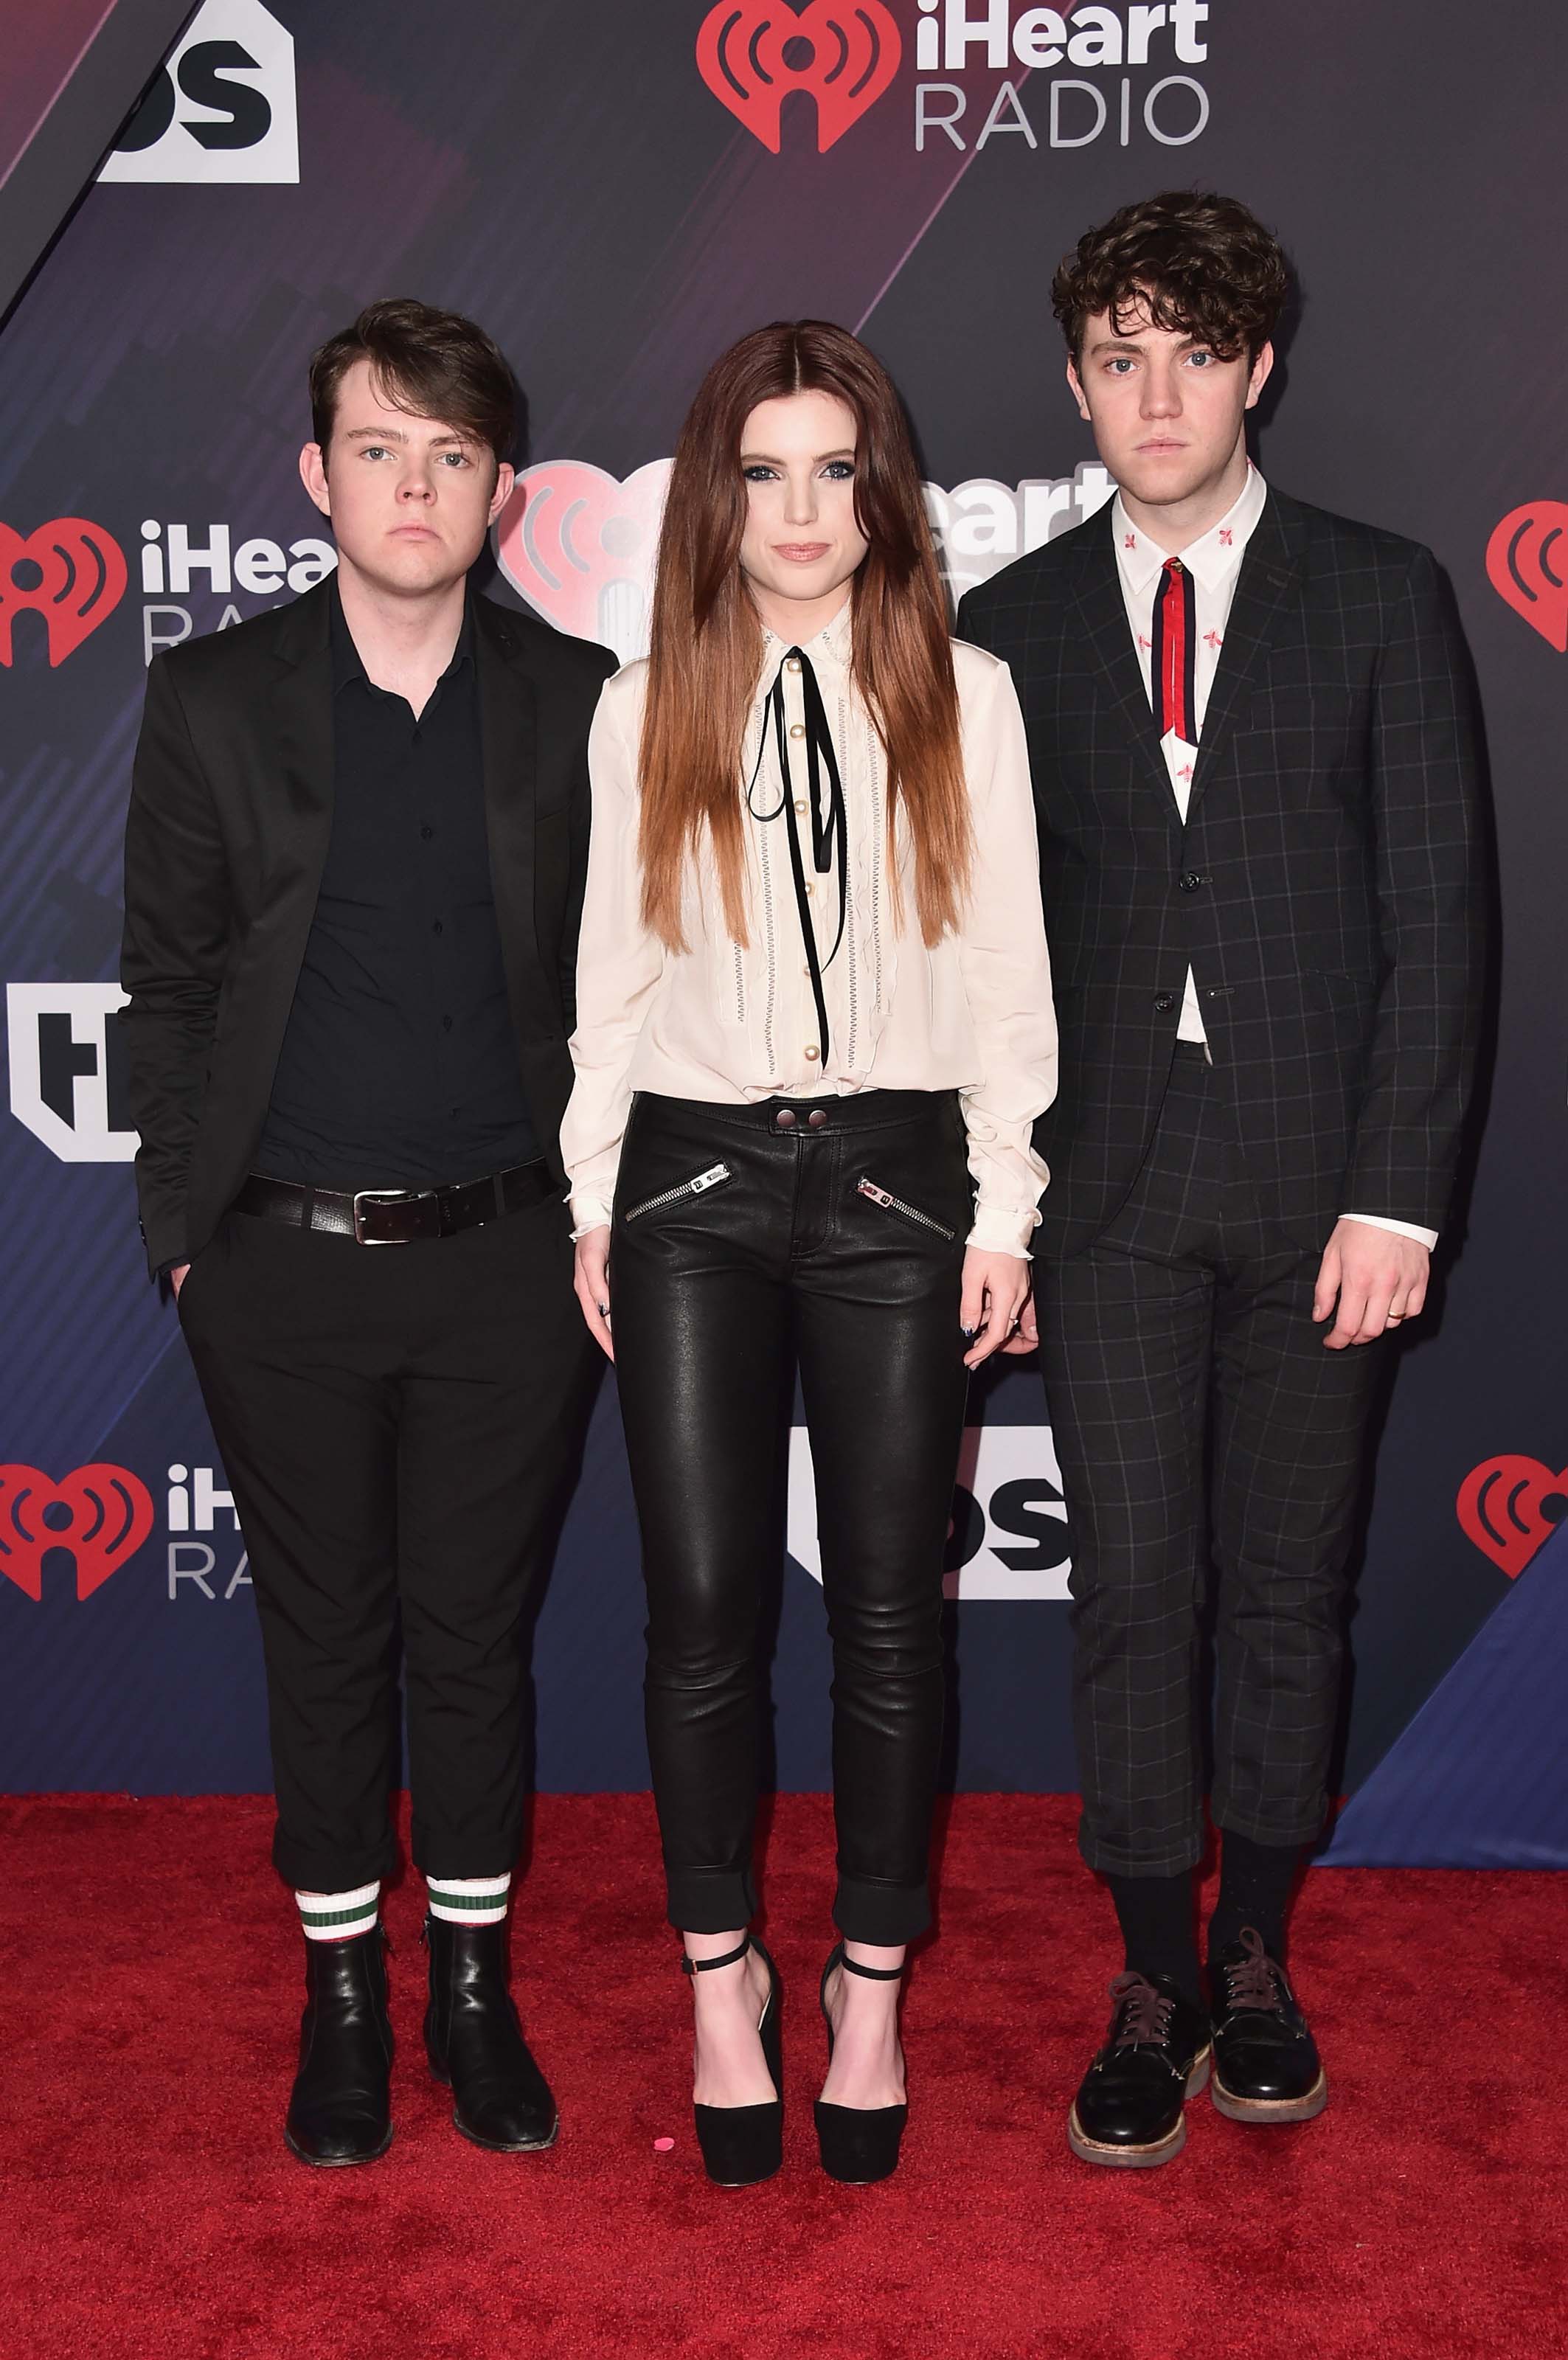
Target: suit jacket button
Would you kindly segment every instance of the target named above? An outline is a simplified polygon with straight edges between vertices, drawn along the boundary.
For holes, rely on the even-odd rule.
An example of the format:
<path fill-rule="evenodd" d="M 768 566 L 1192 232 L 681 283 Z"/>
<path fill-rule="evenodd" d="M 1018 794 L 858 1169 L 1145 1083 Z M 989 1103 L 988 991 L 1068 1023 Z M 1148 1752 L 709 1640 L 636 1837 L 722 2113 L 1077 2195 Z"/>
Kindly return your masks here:
<path fill-rule="evenodd" d="M 1190 871 L 1182 874 L 1179 880 L 1179 890 L 1184 893 L 1191 893 L 1201 889 L 1206 880 L 1201 873 Z"/>
<path fill-rule="evenodd" d="M 1163 1014 L 1168 1012 L 1176 1007 L 1176 995 L 1168 992 L 1164 992 L 1156 996 L 1153 1003 L 1156 1012 Z"/>

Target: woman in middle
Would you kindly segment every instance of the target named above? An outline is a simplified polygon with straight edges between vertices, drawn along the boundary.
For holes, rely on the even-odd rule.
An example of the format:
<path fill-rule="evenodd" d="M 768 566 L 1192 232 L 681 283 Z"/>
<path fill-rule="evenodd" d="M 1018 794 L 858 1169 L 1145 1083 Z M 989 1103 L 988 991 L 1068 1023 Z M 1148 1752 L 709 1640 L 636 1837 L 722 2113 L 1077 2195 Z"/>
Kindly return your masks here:
<path fill-rule="evenodd" d="M 616 1366 L 650 1599 L 646 1721 L 673 1925 L 682 1932 L 696 2007 L 696 2124 L 709 2175 L 728 2186 L 766 2178 L 780 2162 L 779 1994 L 772 1962 L 749 1934 L 762 1695 L 757 1630 L 765 1568 L 777 1546 L 778 1451 L 797 1358 L 816 1475 L 822 1578 L 832 1644 L 838 1934 L 822 1982 L 829 2060 L 817 2125 L 823 2166 L 852 2182 L 892 2171 L 906 2113 L 896 2002 L 906 1946 L 928 1925 L 927 1852 L 943 1711 L 942 1568 L 970 1371 L 1014 1338 L 1028 1301 L 1030 1240 L 1045 1176 L 1030 1128 L 1054 1095 L 1055 1036 L 1022 716 L 1006 667 L 950 638 L 916 464 L 898 398 L 879 362 L 844 329 L 811 321 L 761 329 L 724 354 L 703 382 L 679 439 L 662 530 L 649 657 L 606 687 L 591 735 L 592 836 L 579 956 L 574 1091 L 564 1130 L 584 1317 Z"/>

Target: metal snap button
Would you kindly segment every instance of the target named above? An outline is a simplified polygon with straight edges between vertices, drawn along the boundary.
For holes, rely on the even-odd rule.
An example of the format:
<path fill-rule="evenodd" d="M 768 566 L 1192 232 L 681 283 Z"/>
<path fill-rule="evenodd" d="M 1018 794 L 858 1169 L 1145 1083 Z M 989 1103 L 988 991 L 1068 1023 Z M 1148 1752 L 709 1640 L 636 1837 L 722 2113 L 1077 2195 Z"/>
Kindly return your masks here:
<path fill-rule="evenodd" d="M 795 1127 L 797 1119 L 794 1111 L 786 1107 L 778 1110 L 775 1115 L 775 1128 L 787 1129 Z"/>
<path fill-rule="evenodd" d="M 828 1119 L 826 1109 L 817 1108 L 810 1110 L 807 1117 L 808 1126 L 814 1129 L 819 1129 L 825 1126 Z"/>

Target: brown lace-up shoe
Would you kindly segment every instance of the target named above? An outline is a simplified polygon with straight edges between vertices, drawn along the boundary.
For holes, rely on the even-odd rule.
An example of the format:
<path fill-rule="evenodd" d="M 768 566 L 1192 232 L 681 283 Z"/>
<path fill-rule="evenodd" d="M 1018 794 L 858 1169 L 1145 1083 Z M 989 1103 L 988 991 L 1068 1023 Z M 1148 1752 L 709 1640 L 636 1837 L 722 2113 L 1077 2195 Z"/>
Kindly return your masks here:
<path fill-rule="evenodd" d="M 1114 2007 L 1107 2038 L 1081 2083 L 1069 2118 L 1068 2137 L 1072 2152 L 1086 2161 L 1116 2168 L 1150 2168 L 1170 2161 L 1185 2145 L 1184 2099 L 1202 2089 L 1210 2073 L 1210 2029 L 1206 2014 L 1185 1998 L 1173 1982 L 1163 1976 L 1151 1979 L 1129 1970 L 1109 1985 Z"/>
<path fill-rule="evenodd" d="M 1295 2123 L 1313 2118 L 1327 2104 L 1328 2086 L 1316 2046 L 1282 1967 L 1266 1953 L 1260 1935 L 1249 1927 L 1211 1961 L 1214 2070 L 1211 2093 L 1215 2108 L 1230 2118 L 1247 2123 Z"/>

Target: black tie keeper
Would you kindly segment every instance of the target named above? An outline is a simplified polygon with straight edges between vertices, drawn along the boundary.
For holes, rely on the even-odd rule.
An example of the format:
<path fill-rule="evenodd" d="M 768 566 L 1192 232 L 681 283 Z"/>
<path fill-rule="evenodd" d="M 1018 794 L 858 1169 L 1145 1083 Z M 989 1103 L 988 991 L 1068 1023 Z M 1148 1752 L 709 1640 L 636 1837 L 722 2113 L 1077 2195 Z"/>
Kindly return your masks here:
<path fill-rule="evenodd" d="M 249 1175 L 230 1208 L 236 1213 L 281 1222 L 298 1229 L 341 1236 L 361 1245 L 400 1245 L 443 1239 L 538 1205 L 559 1193 L 542 1158 L 470 1182 L 422 1189 L 372 1189 L 348 1193 L 318 1189 L 258 1175 Z"/>

